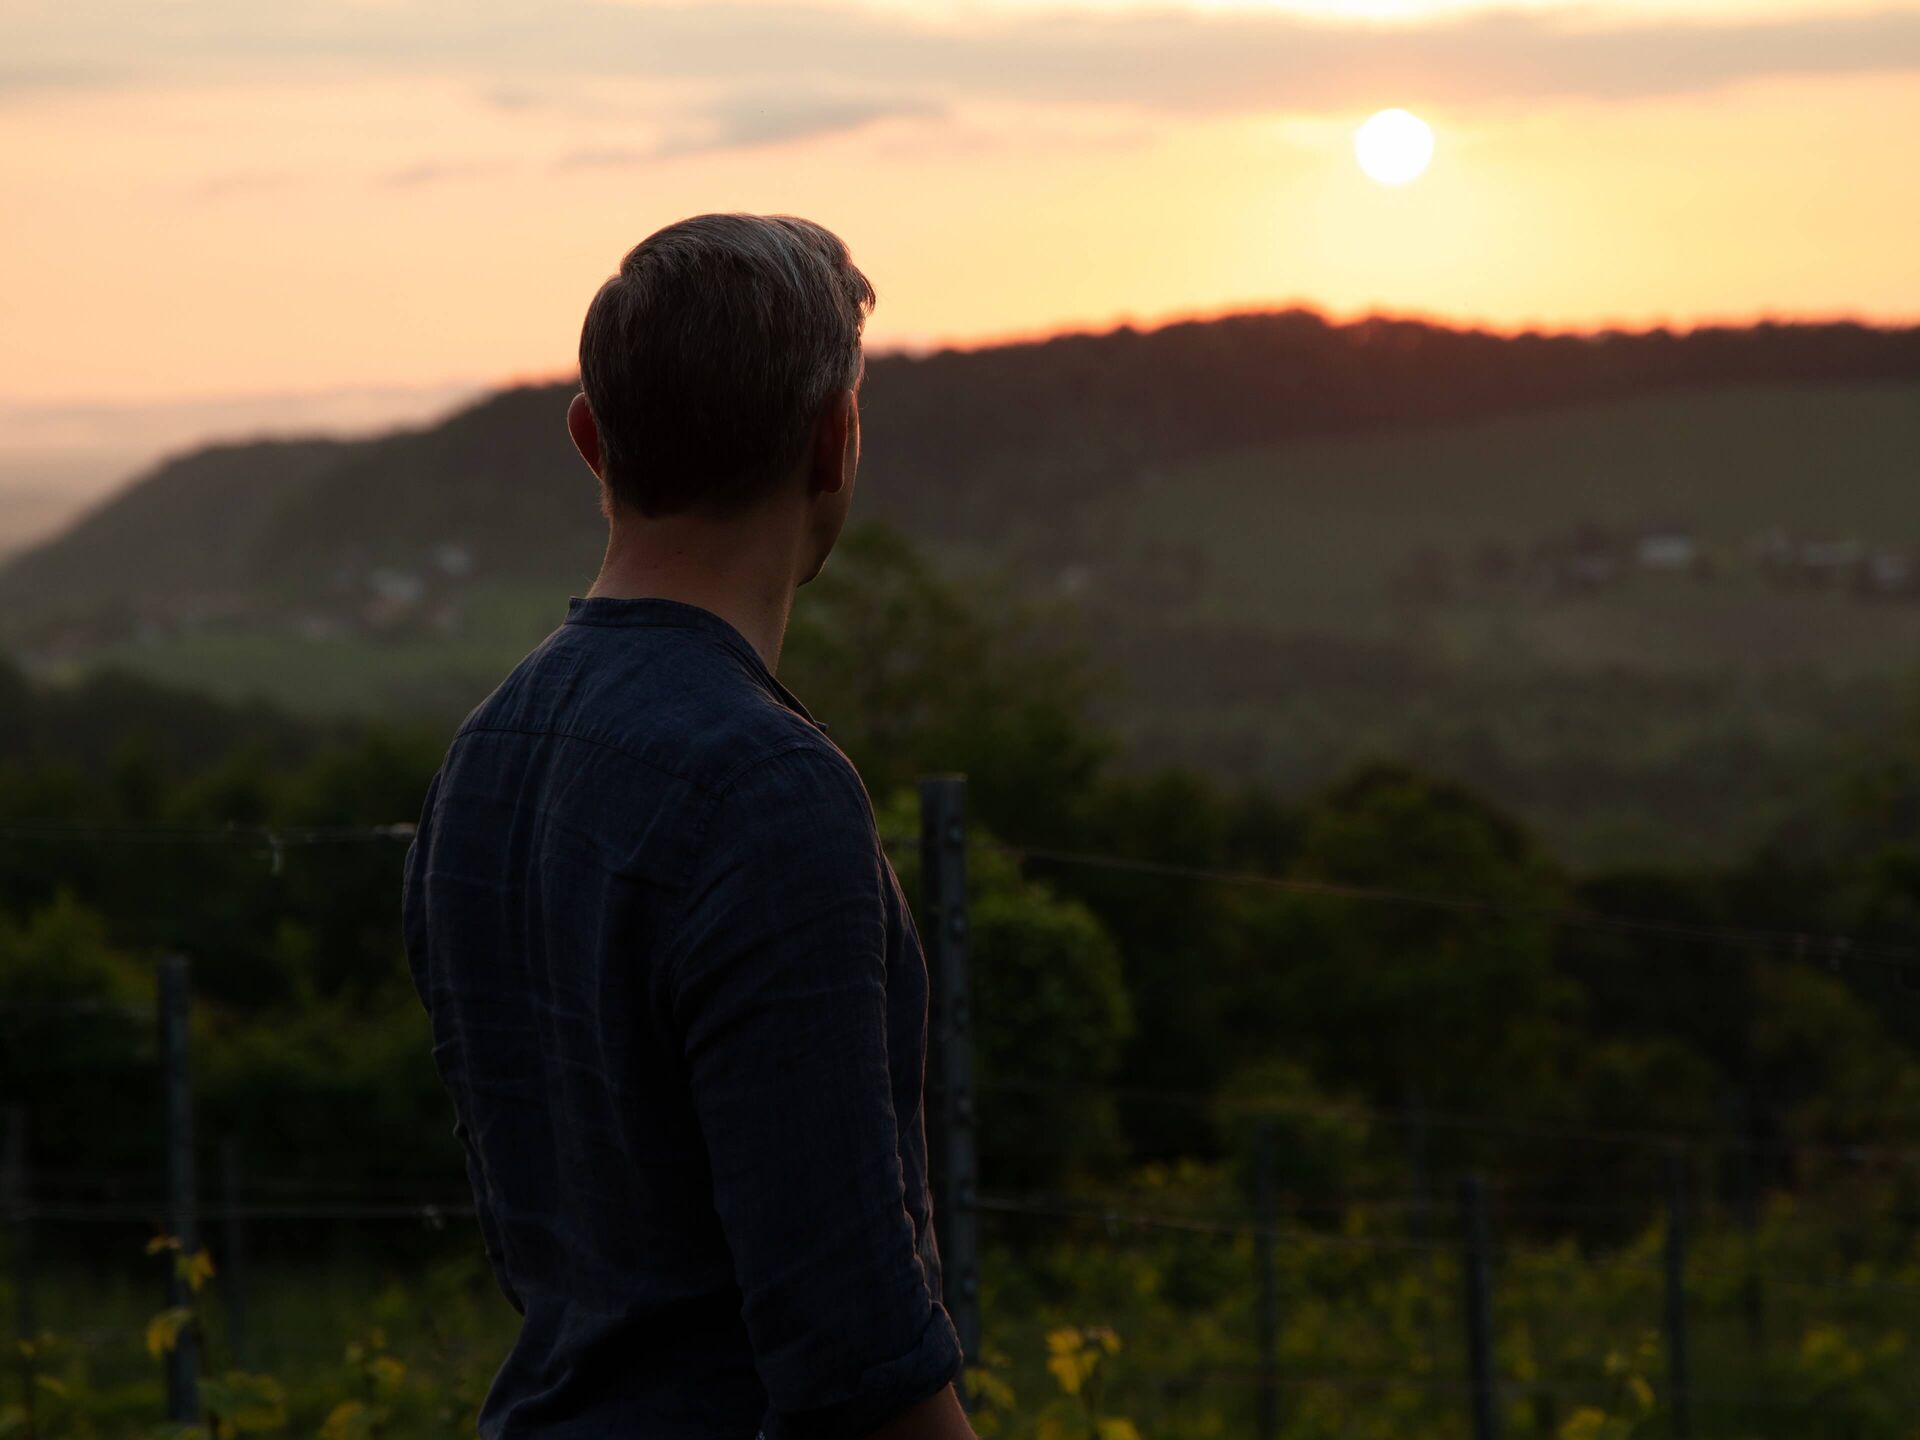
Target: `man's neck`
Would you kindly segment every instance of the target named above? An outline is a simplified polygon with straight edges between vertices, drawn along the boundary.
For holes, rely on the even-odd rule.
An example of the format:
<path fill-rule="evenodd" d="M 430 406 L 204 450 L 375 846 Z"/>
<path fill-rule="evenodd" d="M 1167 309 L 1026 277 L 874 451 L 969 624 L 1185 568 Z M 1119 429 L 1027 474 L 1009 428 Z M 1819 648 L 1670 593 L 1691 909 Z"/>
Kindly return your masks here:
<path fill-rule="evenodd" d="M 613 522 L 602 568 L 586 595 L 616 598 L 662 598 L 696 606 L 725 619 L 747 639 L 771 672 L 776 671 L 798 580 L 793 541 L 777 525 L 714 521 L 685 515 L 646 520 L 622 516 Z"/>

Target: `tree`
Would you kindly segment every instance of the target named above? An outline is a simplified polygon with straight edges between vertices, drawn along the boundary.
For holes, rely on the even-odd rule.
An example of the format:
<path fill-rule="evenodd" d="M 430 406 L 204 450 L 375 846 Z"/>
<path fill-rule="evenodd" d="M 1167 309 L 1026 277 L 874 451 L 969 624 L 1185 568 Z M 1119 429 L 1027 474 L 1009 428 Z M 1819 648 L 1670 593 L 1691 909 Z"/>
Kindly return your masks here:
<path fill-rule="evenodd" d="M 977 822 L 970 829 L 968 854 L 970 935 L 982 1170 L 994 1187 L 1040 1188 L 1111 1169 L 1124 1153 L 1112 1097 L 1100 1091 L 1116 1074 L 1135 1021 L 1116 945 L 1089 908 L 1023 876 L 1016 864 Z M 882 813 L 882 831 L 908 841 L 893 848 L 894 863 L 909 897 L 919 893 L 920 859 L 909 838 L 917 834 L 917 806 L 904 791 Z"/>

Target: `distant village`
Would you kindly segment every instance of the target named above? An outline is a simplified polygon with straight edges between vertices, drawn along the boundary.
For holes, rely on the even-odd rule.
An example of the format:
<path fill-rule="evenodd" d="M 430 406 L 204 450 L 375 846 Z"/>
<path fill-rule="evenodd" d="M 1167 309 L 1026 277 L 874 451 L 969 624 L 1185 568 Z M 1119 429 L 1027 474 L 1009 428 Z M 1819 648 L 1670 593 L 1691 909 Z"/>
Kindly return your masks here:
<path fill-rule="evenodd" d="M 1627 531 L 1584 523 L 1525 546 L 1490 540 L 1458 556 L 1431 544 L 1409 550 L 1389 577 L 1389 591 L 1397 603 L 1422 605 L 1524 592 L 1572 595 L 1610 591 L 1641 577 L 1673 577 L 1708 584 L 1744 574 L 1781 588 L 1836 591 L 1871 600 L 1920 600 L 1920 552 L 1848 536 L 1803 536 L 1775 527 L 1730 545 L 1709 543 L 1688 527 L 1664 523 Z M 288 616 L 293 633 L 312 641 L 371 635 L 456 631 L 462 620 L 461 590 L 478 565 L 468 544 L 447 540 L 434 544 L 416 565 L 345 563 L 330 578 L 330 604 L 302 608 Z M 1204 586 L 1207 561 L 1193 546 L 1150 546 L 1129 581 L 1136 593 L 1145 588 L 1164 604 L 1192 600 Z M 1074 565 L 1057 577 L 1061 594 L 1082 596 L 1091 590 L 1089 567 Z M 194 618 L 183 615 L 177 621 L 192 629 Z"/>
<path fill-rule="evenodd" d="M 325 600 L 289 609 L 278 619 L 293 636 L 312 642 L 457 632 L 463 621 L 462 585 L 476 570 L 474 553 L 464 542 L 444 541 L 433 545 L 417 565 L 348 563 L 332 572 Z M 174 635 L 217 631 L 237 626 L 252 628 L 262 619 L 259 599 L 249 594 L 210 593 L 184 599 L 155 602 L 136 610 L 124 605 L 108 606 L 53 622 L 17 652 L 30 669 L 57 669 L 85 658 L 99 647 L 124 642 L 153 643 Z"/>
<path fill-rule="evenodd" d="M 1490 540 L 1459 557 L 1435 546 L 1417 546 L 1404 555 L 1389 577 L 1389 592 L 1401 604 L 1431 604 L 1521 590 L 1573 594 L 1608 591 L 1644 576 L 1680 577 L 1707 584 L 1741 575 L 1781 588 L 1841 591 L 1868 600 L 1920 599 L 1920 558 L 1913 549 L 1872 543 L 1855 536 L 1800 536 L 1778 527 L 1751 535 L 1737 544 L 1709 544 L 1684 525 L 1656 525 L 1625 532 L 1585 523 L 1523 547 Z"/>
<path fill-rule="evenodd" d="M 1659 524 L 1626 531 L 1585 523 L 1525 545 L 1492 540 L 1455 552 L 1432 544 L 1409 548 L 1387 577 L 1391 601 L 1411 609 L 1504 597 L 1599 595 L 1653 577 L 1710 585 L 1740 578 L 1783 589 L 1833 592 L 1866 601 L 1920 601 L 1920 551 L 1849 536 L 1805 536 L 1774 527 L 1733 543 L 1710 543 L 1684 525 Z M 280 622 L 290 634 L 313 643 L 459 633 L 465 623 L 465 590 L 482 566 L 467 542 L 447 538 L 432 545 L 412 563 L 349 558 L 329 576 L 326 596 L 282 612 Z M 58 667 L 105 645 L 258 623 L 258 602 L 250 597 L 209 595 L 138 609 L 114 607 L 57 621 L 19 650 L 28 665 Z M 1130 601 L 1172 609 L 1196 601 L 1206 587 L 1209 562 L 1198 546 L 1162 542 L 1129 553 L 1125 590 Z M 1072 599 L 1101 595 L 1093 567 L 1076 562 L 1052 577 L 1058 593 Z"/>
<path fill-rule="evenodd" d="M 293 616 L 293 628 L 305 639 L 317 641 L 340 638 L 352 633 L 430 630 L 449 632 L 460 627 L 459 583 L 474 573 L 475 558 L 470 546 L 458 541 L 442 540 L 431 547 L 420 566 L 410 567 L 388 564 L 363 567 L 353 564 L 342 565 L 330 578 L 330 587 L 337 600 L 334 608 L 301 610 Z"/>

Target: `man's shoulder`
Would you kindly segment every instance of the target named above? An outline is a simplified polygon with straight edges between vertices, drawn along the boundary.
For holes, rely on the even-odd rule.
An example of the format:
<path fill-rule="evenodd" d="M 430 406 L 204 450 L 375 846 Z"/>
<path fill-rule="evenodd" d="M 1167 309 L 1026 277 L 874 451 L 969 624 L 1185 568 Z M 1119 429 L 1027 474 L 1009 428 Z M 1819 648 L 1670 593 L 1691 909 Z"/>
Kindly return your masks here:
<path fill-rule="evenodd" d="M 589 627 L 567 626 L 542 642 L 465 718 L 452 741 L 429 806 L 435 830 L 484 849 L 511 832 L 538 846 L 544 863 L 567 858 L 604 872 L 668 886 L 682 883 L 717 835 L 776 828 L 792 840 L 797 817 L 807 817 L 815 832 L 852 836 L 872 814 L 851 764 L 815 723 L 783 702 L 749 660 L 672 630 L 620 631 L 620 644 Z"/>
<path fill-rule="evenodd" d="M 713 799 L 731 810 L 745 809 L 766 815 L 779 810 L 788 816 L 833 813 L 845 818 L 871 822 L 873 815 L 870 798 L 854 763 L 818 727 L 802 721 L 799 727 L 770 730 L 752 744 L 735 747 L 712 790 Z"/>
<path fill-rule="evenodd" d="M 741 657 L 701 635 L 667 628 L 619 631 L 614 644 L 605 630 L 564 625 L 544 640 L 463 720 L 455 739 L 491 733 L 522 736 L 529 745 L 554 744 L 601 752 L 601 763 L 679 782 L 693 792 L 716 796 L 774 756 L 804 752 L 828 766 L 852 766 L 816 723 L 782 701 Z"/>

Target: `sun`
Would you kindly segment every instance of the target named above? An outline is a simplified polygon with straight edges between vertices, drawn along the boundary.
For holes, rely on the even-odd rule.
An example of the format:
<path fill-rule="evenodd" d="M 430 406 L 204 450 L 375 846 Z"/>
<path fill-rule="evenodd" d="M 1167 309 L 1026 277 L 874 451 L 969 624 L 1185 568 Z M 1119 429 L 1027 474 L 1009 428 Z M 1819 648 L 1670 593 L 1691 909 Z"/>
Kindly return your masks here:
<path fill-rule="evenodd" d="M 1418 178 L 1427 170 L 1434 153 L 1435 141 L 1431 128 L 1420 118 L 1403 109 L 1388 109 L 1373 115 L 1354 134 L 1354 148 L 1358 163 L 1367 176 L 1383 186 L 1402 186 Z"/>

